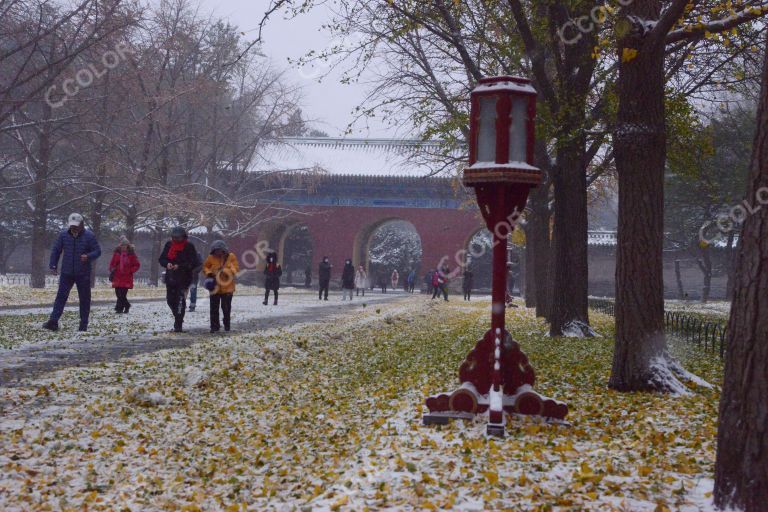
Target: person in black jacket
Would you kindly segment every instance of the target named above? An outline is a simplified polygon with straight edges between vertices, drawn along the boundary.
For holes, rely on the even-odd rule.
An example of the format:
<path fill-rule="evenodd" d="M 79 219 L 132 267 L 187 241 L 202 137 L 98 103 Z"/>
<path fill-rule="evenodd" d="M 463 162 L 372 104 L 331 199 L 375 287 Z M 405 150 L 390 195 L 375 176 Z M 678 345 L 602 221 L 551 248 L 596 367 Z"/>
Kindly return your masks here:
<path fill-rule="evenodd" d="M 473 274 L 469 267 L 465 267 L 463 275 L 463 285 L 464 301 L 471 301 L 471 293 L 473 286 Z"/>
<path fill-rule="evenodd" d="M 282 268 L 277 262 L 277 255 L 274 251 L 267 254 L 267 264 L 264 271 L 265 279 L 265 296 L 263 304 L 267 306 L 271 289 L 274 293 L 274 300 L 273 305 L 277 305 L 278 301 L 278 292 L 280 285 L 280 278 L 282 274 Z"/>
<path fill-rule="evenodd" d="M 186 292 L 193 280 L 193 273 L 198 264 L 200 258 L 193 244 L 189 242 L 187 232 L 181 227 L 176 227 L 171 230 L 171 241 L 166 243 L 158 260 L 161 266 L 166 269 L 165 281 L 167 293 L 167 303 L 174 316 L 174 332 L 182 332 L 183 323 L 186 307 Z"/>
<path fill-rule="evenodd" d="M 347 292 L 349 295 L 349 300 L 352 301 L 353 292 L 355 288 L 355 270 L 351 259 L 346 259 L 342 274 L 342 291 L 343 293 L 342 300 L 346 300 Z"/>
<path fill-rule="evenodd" d="M 328 301 L 328 295 L 331 276 L 331 271 L 332 267 L 327 256 L 324 256 L 322 261 L 319 265 L 319 299 Z"/>

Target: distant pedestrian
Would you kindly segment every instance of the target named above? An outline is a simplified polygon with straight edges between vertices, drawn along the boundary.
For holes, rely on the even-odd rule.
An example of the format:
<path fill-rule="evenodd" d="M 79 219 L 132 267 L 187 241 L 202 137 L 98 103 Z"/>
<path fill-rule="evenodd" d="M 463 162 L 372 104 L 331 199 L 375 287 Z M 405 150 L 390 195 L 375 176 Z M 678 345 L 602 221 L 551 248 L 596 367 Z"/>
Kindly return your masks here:
<path fill-rule="evenodd" d="M 516 284 L 516 282 L 520 272 L 520 264 L 519 259 L 514 255 L 511 260 L 507 263 L 508 275 L 508 281 L 507 285 L 508 291 L 510 295 L 514 295 L 514 291 Z"/>
<path fill-rule="evenodd" d="M 167 270 L 165 278 L 167 303 L 174 317 L 174 332 L 182 332 L 186 308 L 186 293 L 193 280 L 193 273 L 198 264 L 199 258 L 196 248 L 188 239 L 187 231 L 181 227 L 174 227 L 171 231 L 171 240 L 166 243 L 158 260 L 161 266 Z"/>
<path fill-rule="evenodd" d="M 469 267 L 465 267 L 463 274 L 463 278 L 462 287 L 464 295 L 464 301 L 471 301 L 471 294 L 473 286 L 473 274 Z"/>
<path fill-rule="evenodd" d="M 319 265 L 319 300 L 328 300 L 328 295 L 330 283 L 332 265 L 331 265 L 327 256 L 324 256 L 323 259 Z"/>
<path fill-rule="evenodd" d="M 264 271 L 265 279 L 265 296 L 263 304 L 267 306 L 269 299 L 270 291 L 273 291 L 274 295 L 273 305 L 277 305 L 278 301 L 278 293 L 280 286 L 280 278 L 283 272 L 281 267 L 277 262 L 277 255 L 274 251 L 267 254 L 267 264 Z"/>
<path fill-rule="evenodd" d="M 429 295 L 430 294 L 432 293 L 433 289 L 432 283 L 433 279 L 434 270 L 430 270 L 432 271 L 427 272 L 424 277 L 423 280 L 425 287 L 425 293 Z"/>
<path fill-rule="evenodd" d="M 361 264 L 358 268 L 355 275 L 355 281 L 356 295 L 360 295 L 365 296 L 365 290 L 368 285 L 368 278 L 367 274 L 363 265 Z"/>
<path fill-rule="evenodd" d="M 127 298 L 128 291 L 134 287 L 134 275 L 140 268 L 140 263 L 138 258 L 135 253 L 135 248 L 126 238 L 122 238 L 119 245 L 116 248 L 109 264 L 110 280 L 117 299 L 115 307 L 115 312 L 121 314 L 126 314 L 129 312 L 131 305 Z"/>
<path fill-rule="evenodd" d="M 378 285 L 381 289 L 381 293 L 387 294 L 388 282 L 388 280 L 384 272 L 381 271 L 377 273 L 377 281 Z"/>
<path fill-rule="evenodd" d="M 89 321 L 91 297 L 91 278 L 92 264 L 101 254 L 101 249 L 93 232 L 85 229 L 83 216 L 75 212 L 68 216 L 68 229 L 59 233 L 52 247 L 49 263 L 49 269 L 54 276 L 60 273 L 58 290 L 49 320 L 43 324 L 43 328 L 53 331 L 57 331 L 59 327 L 58 322 L 61 317 L 72 287 L 76 286 L 78 294 L 80 319 L 79 331 L 87 331 Z M 59 273 L 59 261 L 61 257 L 61 267 Z"/>
<path fill-rule="evenodd" d="M 304 286 L 307 288 L 311 287 L 311 283 L 312 279 L 311 274 L 311 265 L 307 265 L 304 272 L 305 276 Z"/>
<path fill-rule="evenodd" d="M 353 291 L 355 288 L 355 270 L 351 259 L 346 259 L 344 267 L 342 273 L 342 300 L 345 300 L 348 293 L 350 302 L 353 298 Z"/>
<path fill-rule="evenodd" d="M 446 266 L 441 269 L 435 270 L 433 277 L 432 283 L 433 287 L 433 292 L 432 299 L 434 299 L 442 292 L 445 301 L 448 301 L 447 282 L 448 270 Z"/>
<path fill-rule="evenodd" d="M 412 294 L 414 293 L 415 284 L 416 278 L 416 271 L 415 269 L 411 269 L 407 277 L 407 291 Z"/>
<path fill-rule="evenodd" d="M 198 259 L 196 267 L 193 269 L 192 282 L 189 289 L 189 301 L 188 312 L 195 312 L 197 299 L 199 283 L 202 271 L 204 261 L 200 253 L 197 253 L 197 257 Z"/>
<path fill-rule="evenodd" d="M 230 331 L 231 325 L 231 311 L 233 295 L 236 288 L 235 279 L 240 267 L 235 254 L 230 252 L 225 242 L 217 239 L 211 246 L 210 252 L 203 265 L 203 271 L 206 276 L 206 287 L 210 292 L 210 329 L 211 333 L 219 332 L 221 325 L 219 315 L 219 308 L 223 316 L 222 321 L 225 331 Z"/>
<path fill-rule="evenodd" d="M 393 290 L 397 290 L 398 285 L 399 281 L 399 274 L 397 270 L 396 269 L 392 271 L 391 278 L 391 282 L 392 288 Z"/>

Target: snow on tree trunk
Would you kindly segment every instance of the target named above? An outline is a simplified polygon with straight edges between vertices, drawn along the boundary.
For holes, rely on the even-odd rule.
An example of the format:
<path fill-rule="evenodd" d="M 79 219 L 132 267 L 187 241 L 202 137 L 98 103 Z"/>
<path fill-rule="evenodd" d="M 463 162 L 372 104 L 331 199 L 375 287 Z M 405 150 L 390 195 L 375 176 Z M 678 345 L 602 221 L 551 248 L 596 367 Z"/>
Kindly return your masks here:
<path fill-rule="evenodd" d="M 768 294 L 768 209 L 762 208 L 746 219 L 741 232 L 737 260 L 737 273 L 734 284 L 734 299 L 732 304 L 727 341 L 725 374 L 720 406 L 720 417 L 714 493 L 715 504 L 722 508 L 729 507 L 751 512 L 764 511 L 768 501 Z M 761 98 L 758 114 L 758 126 L 753 149 L 748 197 L 755 197 L 759 190 L 768 186 L 768 49 L 764 61 Z"/>
<path fill-rule="evenodd" d="M 638 33 L 632 32 L 618 43 L 619 68 L 618 89 L 619 103 L 614 141 L 614 149 L 619 185 L 618 235 L 616 266 L 616 337 L 610 387 L 622 391 L 649 391 L 678 392 L 681 386 L 668 365 L 667 346 L 664 331 L 663 242 L 664 180 L 667 135 L 665 124 L 664 45 L 649 45 Z M 626 16 L 635 15 L 642 19 L 659 19 L 661 3 L 657 0 L 637 0 L 622 11 Z"/>

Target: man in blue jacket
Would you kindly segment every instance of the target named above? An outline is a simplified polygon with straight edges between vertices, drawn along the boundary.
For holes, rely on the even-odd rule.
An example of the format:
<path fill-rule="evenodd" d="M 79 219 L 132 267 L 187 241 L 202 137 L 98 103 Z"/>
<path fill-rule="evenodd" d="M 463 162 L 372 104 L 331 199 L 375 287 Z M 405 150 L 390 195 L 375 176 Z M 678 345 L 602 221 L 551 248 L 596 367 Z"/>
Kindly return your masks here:
<path fill-rule="evenodd" d="M 53 275 L 60 274 L 58 291 L 50 318 L 42 327 L 52 331 L 59 330 L 58 321 L 61 317 L 70 292 L 73 286 L 77 287 L 79 302 L 80 320 L 79 331 L 87 331 L 89 319 L 91 297 L 90 280 L 92 264 L 101 254 L 101 249 L 93 232 L 85 229 L 82 215 L 73 212 L 68 219 L 68 229 L 60 232 L 53 245 L 51 253 L 49 267 Z M 61 265 L 59 270 L 59 261 L 61 257 Z"/>

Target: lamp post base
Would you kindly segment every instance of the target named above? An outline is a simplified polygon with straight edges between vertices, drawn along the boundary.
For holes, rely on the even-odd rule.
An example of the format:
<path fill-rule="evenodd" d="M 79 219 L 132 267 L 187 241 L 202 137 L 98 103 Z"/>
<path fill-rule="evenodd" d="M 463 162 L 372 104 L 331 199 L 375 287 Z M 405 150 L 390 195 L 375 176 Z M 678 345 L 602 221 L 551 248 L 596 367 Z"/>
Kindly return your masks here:
<path fill-rule="evenodd" d="M 425 414 L 423 417 L 423 425 L 427 426 L 432 425 L 447 425 L 452 420 L 472 420 L 475 415 L 470 413 L 451 411 L 447 411 L 445 412 L 438 412 Z"/>
<path fill-rule="evenodd" d="M 431 396 L 426 399 L 426 405 L 430 412 L 423 417 L 424 425 L 445 424 L 452 419 L 472 419 L 475 415 L 489 413 L 493 370 L 495 359 L 495 337 L 490 329 L 468 355 L 462 365 L 459 374 L 461 385 L 451 393 L 443 393 Z M 563 423 L 569 409 L 565 403 L 543 396 L 534 391 L 535 373 L 526 356 L 506 330 L 501 344 L 500 365 L 502 383 L 501 408 L 505 414 L 541 417 L 552 423 Z M 488 433 L 492 435 L 503 434 L 504 428 L 504 419 L 488 424 Z"/>
<path fill-rule="evenodd" d="M 488 436 L 491 436 L 501 438 L 505 438 L 505 428 L 503 424 L 496 424 L 488 423 L 486 432 Z"/>

